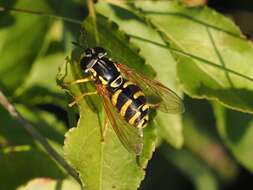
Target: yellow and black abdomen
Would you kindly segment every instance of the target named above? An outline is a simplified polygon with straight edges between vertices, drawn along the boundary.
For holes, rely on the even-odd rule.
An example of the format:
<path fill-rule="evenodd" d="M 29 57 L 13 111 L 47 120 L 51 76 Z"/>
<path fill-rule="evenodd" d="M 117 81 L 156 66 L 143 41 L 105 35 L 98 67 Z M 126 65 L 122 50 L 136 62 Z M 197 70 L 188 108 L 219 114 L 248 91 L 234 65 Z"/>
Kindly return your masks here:
<path fill-rule="evenodd" d="M 119 113 L 128 123 L 134 127 L 141 128 L 143 128 L 147 126 L 149 118 L 149 107 L 147 104 L 146 98 L 144 94 L 140 88 L 135 84 L 129 81 L 124 79 L 124 80 L 120 87 L 116 89 L 113 90 L 111 97 L 112 104 L 115 106 Z"/>

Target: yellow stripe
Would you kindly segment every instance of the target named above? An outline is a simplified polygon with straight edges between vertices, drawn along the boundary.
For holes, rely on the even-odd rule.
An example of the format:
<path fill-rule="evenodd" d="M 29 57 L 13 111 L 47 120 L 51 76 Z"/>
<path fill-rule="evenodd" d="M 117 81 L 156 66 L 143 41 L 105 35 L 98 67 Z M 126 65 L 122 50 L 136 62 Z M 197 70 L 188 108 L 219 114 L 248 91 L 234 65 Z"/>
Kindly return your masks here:
<path fill-rule="evenodd" d="M 110 86 L 113 88 L 115 88 L 121 85 L 123 81 L 123 79 L 121 75 L 119 75 L 115 80 L 111 82 Z M 116 84 L 116 83 L 119 78 L 120 80 L 120 84 Z"/>
<path fill-rule="evenodd" d="M 145 96 L 145 94 L 141 91 L 136 92 L 133 96 L 135 100 L 136 99 L 141 96 Z"/>
<path fill-rule="evenodd" d="M 142 107 L 142 111 L 144 111 L 148 109 L 149 107 L 150 106 L 146 104 Z"/>
<path fill-rule="evenodd" d="M 131 118 L 129 121 L 129 124 L 133 125 L 138 117 L 141 115 L 141 112 L 137 111 Z"/>
<path fill-rule="evenodd" d="M 135 84 L 129 81 L 128 81 L 124 83 L 123 88 L 125 88 L 130 85 L 135 85 Z"/>
<path fill-rule="evenodd" d="M 149 121 L 148 117 L 144 118 L 147 120 L 146 124 L 144 126 L 142 122 L 142 128 L 144 128 L 148 125 L 148 121 Z"/>
<path fill-rule="evenodd" d="M 141 110 L 139 109 L 144 105 L 142 104 L 137 108 L 137 110 Z"/>
<path fill-rule="evenodd" d="M 107 85 L 108 82 L 103 78 L 104 77 L 99 76 L 99 80 L 101 81 L 103 85 Z"/>
<path fill-rule="evenodd" d="M 143 122 L 144 124 L 144 119 L 142 119 L 137 126 L 137 128 L 142 128 Z"/>
<path fill-rule="evenodd" d="M 92 68 L 90 68 L 91 73 L 92 71 L 93 76 L 96 76 L 97 74 L 97 72 Z"/>
<path fill-rule="evenodd" d="M 111 99 L 112 100 L 112 104 L 115 106 L 117 103 L 118 98 L 122 91 L 121 89 L 120 89 L 116 91 L 113 95 Z"/>
<path fill-rule="evenodd" d="M 132 101 L 130 98 L 129 101 L 128 99 L 122 107 L 121 107 L 120 111 L 120 115 L 123 117 L 124 117 L 126 112 L 127 108 L 131 105 Z"/>
<path fill-rule="evenodd" d="M 148 118 L 149 118 L 147 114 L 146 116 L 144 116 L 137 126 L 137 128 L 142 128 L 146 127 L 148 123 Z M 144 125 L 143 125 L 146 119 L 147 121 L 147 123 Z"/>

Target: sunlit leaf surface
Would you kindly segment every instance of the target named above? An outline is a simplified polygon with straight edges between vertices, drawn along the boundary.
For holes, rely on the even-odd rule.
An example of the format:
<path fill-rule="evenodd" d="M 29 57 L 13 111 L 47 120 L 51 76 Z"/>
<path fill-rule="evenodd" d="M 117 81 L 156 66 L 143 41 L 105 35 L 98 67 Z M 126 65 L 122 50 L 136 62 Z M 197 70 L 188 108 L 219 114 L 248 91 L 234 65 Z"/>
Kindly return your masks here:
<path fill-rule="evenodd" d="M 180 80 L 184 87 L 186 93 L 193 97 L 200 98 L 215 99 L 227 107 L 246 112 L 253 113 L 253 105 L 252 101 L 253 91 L 253 67 L 251 66 L 253 57 L 253 46 L 242 35 L 238 28 L 227 18 L 208 8 L 193 8 L 189 9 L 177 3 L 173 2 L 158 1 L 154 2 L 148 1 L 142 2 L 138 1 L 136 5 L 151 22 L 153 26 L 159 30 L 164 39 L 168 43 L 170 48 L 173 48 L 172 52 L 178 62 L 178 75 Z"/>

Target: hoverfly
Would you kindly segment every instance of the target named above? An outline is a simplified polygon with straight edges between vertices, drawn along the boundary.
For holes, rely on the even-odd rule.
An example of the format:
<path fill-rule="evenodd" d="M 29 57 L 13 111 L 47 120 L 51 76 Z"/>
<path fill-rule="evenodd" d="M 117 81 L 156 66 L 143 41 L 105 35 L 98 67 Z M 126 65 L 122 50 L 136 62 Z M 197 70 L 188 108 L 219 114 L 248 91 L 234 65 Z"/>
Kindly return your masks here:
<path fill-rule="evenodd" d="M 130 152 L 140 155 L 143 147 L 143 129 L 149 124 L 149 115 L 150 109 L 154 108 L 167 113 L 181 113 L 184 109 L 181 99 L 177 94 L 159 82 L 152 80 L 120 63 L 113 61 L 108 57 L 105 49 L 100 47 L 93 48 L 86 48 L 84 54 L 80 61 L 80 65 L 81 69 L 84 74 L 89 74 L 90 77 L 78 80 L 74 83 L 88 82 L 86 81 L 93 81 L 96 87 L 97 92 L 93 93 L 88 92 L 83 94 L 68 105 L 72 106 L 86 95 L 98 93 L 101 98 L 108 118 L 113 128 L 119 139 L 126 149 Z"/>

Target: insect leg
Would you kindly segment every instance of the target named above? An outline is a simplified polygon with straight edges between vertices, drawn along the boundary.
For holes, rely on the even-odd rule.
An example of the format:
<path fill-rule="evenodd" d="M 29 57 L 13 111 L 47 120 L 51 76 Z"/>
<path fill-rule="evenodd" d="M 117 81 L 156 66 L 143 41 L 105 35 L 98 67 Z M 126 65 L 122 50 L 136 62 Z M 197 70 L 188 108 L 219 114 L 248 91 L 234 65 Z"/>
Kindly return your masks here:
<path fill-rule="evenodd" d="M 70 82 L 66 82 L 65 85 L 68 86 L 72 85 L 77 84 L 88 82 L 93 81 L 93 78 L 91 77 L 88 77 L 80 79 Z"/>
<path fill-rule="evenodd" d="M 102 127 L 101 128 L 101 141 L 104 142 L 107 129 L 109 124 L 109 120 L 106 114 L 105 116 L 104 123 Z"/>
<path fill-rule="evenodd" d="M 97 91 L 93 92 L 88 92 L 84 93 L 79 96 L 76 97 L 74 101 L 68 104 L 69 106 L 70 107 L 71 107 L 81 100 L 83 99 L 83 97 L 91 95 L 97 94 Z"/>

